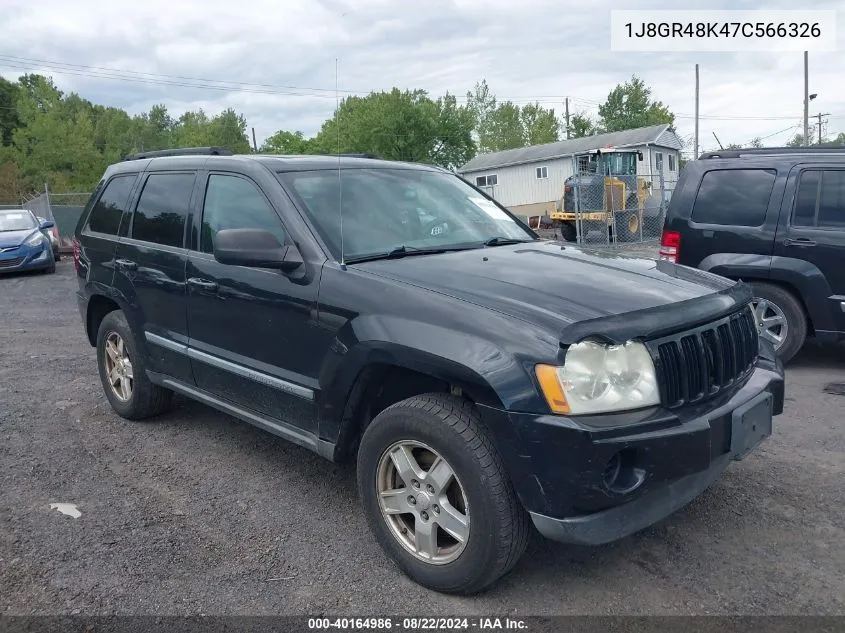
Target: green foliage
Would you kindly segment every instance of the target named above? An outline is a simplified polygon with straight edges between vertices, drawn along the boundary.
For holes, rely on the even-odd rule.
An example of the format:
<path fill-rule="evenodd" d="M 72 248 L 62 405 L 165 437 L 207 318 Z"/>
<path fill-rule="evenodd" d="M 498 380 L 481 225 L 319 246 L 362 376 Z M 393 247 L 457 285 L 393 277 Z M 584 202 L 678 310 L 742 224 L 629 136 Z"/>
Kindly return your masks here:
<path fill-rule="evenodd" d="M 466 106 L 459 106 L 452 94 L 433 101 L 424 90 L 404 91 L 395 88 L 389 92 L 375 92 L 363 97 L 352 96 L 343 100 L 335 114 L 325 122 L 313 142 L 313 149 L 321 153 L 372 153 L 386 159 L 430 163 L 452 168 L 464 163 L 475 154 L 475 146 L 472 138 L 473 116 Z"/>
<path fill-rule="evenodd" d="M 175 121 L 164 105 L 153 106 L 149 112 L 132 117 L 122 109 L 96 105 L 74 93 L 63 94 L 48 77 L 29 73 L 15 83 L 0 79 L 0 200 L 17 204 L 23 194 L 41 189 L 46 182 L 54 192 L 91 190 L 107 166 L 134 152 L 186 146 L 224 146 L 237 153 L 250 152 L 244 117 L 230 108 L 211 118 L 201 110 L 184 114 Z"/>
<path fill-rule="evenodd" d="M 598 132 L 596 124 L 590 117 L 584 114 L 576 114 L 570 117 L 570 137 L 571 139 L 586 137 Z"/>
<path fill-rule="evenodd" d="M 281 130 L 266 139 L 260 150 L 261 153 L 279 154 L 291 155 L 312 154 L 317 153 L 316 143 L 313 139 L 306 139 L 301 131 L 292 132 Z"/>
<path fill-rule="evenodd" d="M 604 104 L 599 106 L 598 110 L 601 121 L 601 128 L 606 132 L 611 132 L 660 124 L 674 124 L 674 116 L 662 102 L 652 100 L 651 90 L 635 74 L 630 81 L 616 86 L 609 94 Z"/>
<path fill-rule="evenodd" d="M 467 95 L 467 107 L 473 118 L 473 125 L 479 150 L 483 152 L 490 152 L 552 142 L 559 140 L 559 124 L 553 109 L 542 108 L 538 103 L 529 103 L 521 108 L 510 101 L 499 103 L 486 82 L 482 79 Z"/>

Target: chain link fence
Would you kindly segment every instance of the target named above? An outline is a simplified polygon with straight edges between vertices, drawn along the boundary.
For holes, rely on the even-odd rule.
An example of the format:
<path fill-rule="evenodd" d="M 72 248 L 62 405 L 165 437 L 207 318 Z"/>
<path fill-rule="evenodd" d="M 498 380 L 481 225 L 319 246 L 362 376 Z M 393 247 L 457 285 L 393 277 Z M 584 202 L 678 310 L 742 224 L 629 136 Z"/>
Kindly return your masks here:
<path fill-rule="evenodd" d="M 50 192 L 45 185 L 44 192 L 25 198 L 20 206 L 31 211 L 36 216 L 53 222 L 56 226 L 51 231 L 59 242 L 62 252 L 71 252 L 73 235 L 76 225 L 91 194 L 86 192 L 74 193 L 64 193 L 58 194 Z"/>
<path fill-rule="evenodd" d="M 659 241 L 674 182 L 667 182 L 661 170 L 656 173 L 638 173 L 638 154 L 633 151 L 608 151 L 573 157 L 573 176 L 566 180 L 564 195 L 558 203 L 556 229 L 564 239 L 588 246 L 600 247 L 651 246 Z"/>

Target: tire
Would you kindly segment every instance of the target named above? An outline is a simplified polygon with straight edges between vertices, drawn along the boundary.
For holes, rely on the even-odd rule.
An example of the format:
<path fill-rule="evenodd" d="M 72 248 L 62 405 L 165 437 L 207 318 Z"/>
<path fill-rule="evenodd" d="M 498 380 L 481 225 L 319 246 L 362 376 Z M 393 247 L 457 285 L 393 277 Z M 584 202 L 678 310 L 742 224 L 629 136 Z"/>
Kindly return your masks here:
<path fill-rule="evenodd" d="M 98 330 L 96 347 L 99 373 L 105 394 L 115 412 L 123 418 L 131 420 L 141 420 L 163 413 L 172 402 L 173 392 L 151 382 L 146 374 L 144 360 L 138 351 L 137 343 L 122 311 L 116 310 L 107 314 L 102 321 Z M 107 341 L 114 341 L 115 336 L 119 338 L 130 363 L 129 370 L 131 377 L 128 397 L 122 399 L 113 388 L 108 376 Z"/>
<path fill-rule="evenodd" d="M 480 591 L 509 571 L 525 551 L 529 532 L 529 518 L 517 498 L 500 458 L 471 403 L 455 396 L 436 393 L 412 397 L 389 407 L 376 416 L 363 435 L 358 454 L 358 487 L 369 525 L 383 549 L 405 574 L 421 585 L 445 593 L 471 594 Z M 439 499 L 440 522 L 462 504 L 433 490 L 432 496 L 424 498 L 403 482 L 390 487 L 418 495 L 412 509 L 418 514 L 393 514 L 389 517 L 382 514 L 380 485 L 383 464 L 396 470 L 394 461 L 386 456 L 399 445 L 404 447 L 406 443 L 421 444 L 417 464 L 421 466 L 429 448 L 439 455 L 454 474 L 450 495 L 459 488 L 465 501 L 466 537 L 453 553 L 447 554 L 452 539 L 440 526 L 434 513 L 429 516 L 432 525 L 437 524 L 434 550 L 455 558 L 433 562 L 421 558 L 399 539 L 416 539 L 424 502 L 429 512 L 437 512 Z M 393 526 L 393 518 L 397 521 L 407 521 L 415 528 L 405 536 Z M 420 476 L 421 492 L 434 479 L 429 470 Z"/>
<path fill-rule="evenodd" d="M 56 265 L 55 261 L 51 261 L 49 265 L 46 268 L 42 269 L 43 274 L 54 274 L 56 271 Z"/>
<path fill-rule="evenodd" d="M 577 232 L 576 228 L 574 224 L 568 222 L 564 222 L 559 225 L 560 233 L 562 240 L 569 242 L 577 242 Z"/>
<path fill-rule="evenodd" d="M 789 291 L 777 285 L 763 282 L 749 282 L 754 295 L 755 317 L 759 328 L 761 325 L 760 336 L 774 345 L 777 354 L 784 363 L 788 362 L 802 347 L 806 339 L 808 327 L 806 314 L 800 301 Z M 776 340 L 767 335 L 766 322 L 761 321 L 761 317 L 769 319 L 782 316 L 785 320 L 786 332 L 781 343 L 777 344 Z M 768 302 L 769 308 L 764 308 L 761 302 Z M 782 333 L 782 329 L 774 330 Z"/>

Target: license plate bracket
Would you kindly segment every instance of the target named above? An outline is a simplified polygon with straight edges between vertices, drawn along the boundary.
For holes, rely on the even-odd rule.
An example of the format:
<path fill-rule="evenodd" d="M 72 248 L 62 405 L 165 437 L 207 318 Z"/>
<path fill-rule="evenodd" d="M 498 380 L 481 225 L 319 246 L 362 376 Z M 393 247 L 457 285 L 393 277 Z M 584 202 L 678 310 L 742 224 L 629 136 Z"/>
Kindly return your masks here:
<path fill-rule="evenodd" d="M 739 407 L 732 412 L 731 425 L 731 454 L 733 460 L 740 460 L 747 456 L 753 449 L 772 433 L 773 401 L 772 393 L 764 392 Z"/>

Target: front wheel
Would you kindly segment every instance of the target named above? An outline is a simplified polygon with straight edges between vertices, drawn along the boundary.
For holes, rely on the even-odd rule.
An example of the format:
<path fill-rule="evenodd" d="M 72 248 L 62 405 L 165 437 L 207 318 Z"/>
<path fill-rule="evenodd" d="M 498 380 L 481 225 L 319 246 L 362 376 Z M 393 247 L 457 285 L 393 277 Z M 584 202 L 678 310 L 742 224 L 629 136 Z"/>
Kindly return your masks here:
<path fill-rule="evenodd" d="M 385 553 L 411 578 L 422 585 L 441 592 L 469 594 L 482 590 L 511 569 L 525 550 L 529 529 L 529 518 L 519 503 L 500 458 L 471 403 L 447 394 L 427 394 L 402 401 L 382 411 L 370 424 L 363 436 L 358 455 L 358 486 L 368 521 Z"/>

